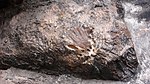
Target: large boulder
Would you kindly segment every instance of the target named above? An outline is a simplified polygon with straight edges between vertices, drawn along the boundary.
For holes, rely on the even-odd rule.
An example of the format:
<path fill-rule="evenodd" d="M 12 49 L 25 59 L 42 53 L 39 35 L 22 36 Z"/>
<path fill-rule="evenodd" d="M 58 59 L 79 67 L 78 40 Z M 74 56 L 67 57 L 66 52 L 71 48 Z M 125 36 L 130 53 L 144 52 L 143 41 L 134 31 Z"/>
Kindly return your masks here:
<path fill-rule="evenodd" d="M 48 1 L 46 0 L 42 1 L 38 0 L 30 1 L 30 0 L 24 2 L 21 9 L 19 8 L 16 13 L 13 13 L 9 10 L 1 12 L 2 17 L 3 21 L 1 21 L 0 30 L 0 65 L 2 69 L 6 69 L 12 66 L 19 68 L 40 71 L 49 74 L 59 75 L 60 74 L 70 74 L 87 79 L 88 78 L 106 79 L 113 80 L 119 80 L 126 81 L 133 77 L 136 73 L 138 64 L 134 47 L 130 33 L 127 28 L 127 27 L 122 18 L 123 18 L 124 11 L 120 2 L 119 1 L 103 0 L 98 1 L 96 0 L 58 0 Z M 4 18 L 5 17 L 12 13 L 12 16 L 8 18 Z"/>

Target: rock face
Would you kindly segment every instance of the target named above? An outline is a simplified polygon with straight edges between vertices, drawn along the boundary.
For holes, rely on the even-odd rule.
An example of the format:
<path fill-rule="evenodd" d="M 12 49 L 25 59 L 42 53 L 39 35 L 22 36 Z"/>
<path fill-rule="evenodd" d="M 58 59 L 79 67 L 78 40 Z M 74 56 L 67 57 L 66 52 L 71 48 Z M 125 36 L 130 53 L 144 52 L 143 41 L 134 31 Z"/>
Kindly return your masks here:
<path fill-rule="evenodd" d="M 24 69 L 34 70 L 42 72 L 49 74 L 53 74 L 57 75 L 62 74 L 70 74 L 87 79 L 88 78 L 106 79 L 113 80 L 118 80 L 127 81 L 131 78 L 136 74 L 138 64 L 134 47 L 131 37 L 126 25 L 122 19 L 124 15 L 124 11 L 120 2 L 119 1 L 103 0 L 98 1 L 92 0 L 75 0 L 43 1 L 37 0 L 33 1 L 27 0 L 22 5 L 22 10 L 14 9 L 18 11 L 15 13 L 7 12 L 11 10 L 4 11 L 0 13 L 2 21 L 0 27 L 0 65 L 2 69 L 10 68 L 11 66 Z M 4 18 L 11 13 L 13 15 L 8 18 Z"/>

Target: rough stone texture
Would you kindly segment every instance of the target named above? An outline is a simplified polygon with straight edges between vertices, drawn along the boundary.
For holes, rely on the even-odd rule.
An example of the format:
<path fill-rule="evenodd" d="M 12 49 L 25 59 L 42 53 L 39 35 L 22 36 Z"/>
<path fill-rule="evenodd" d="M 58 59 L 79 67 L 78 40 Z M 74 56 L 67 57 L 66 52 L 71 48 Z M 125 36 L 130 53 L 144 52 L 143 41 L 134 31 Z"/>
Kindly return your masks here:
<path fill-rule="evenodd" d="M 90 80 L 92 79 L 88 80 L 84 80 L 79 78 L 76 78 L 71 76 L 61 75 L 59 76 L 49 75 L 33 72 L 24 70 L 13 68 L 8 69 L 10 70 L 6 70 L 0 71 L 0 78 L 1 84 L 111 84 L 109 83 L 114 84 L 125 84 L 125 82 L 108 81 L 100 80 L 94 80 L 96 79 Z"/>
<path fill-rule="evenodd" d="M 0 60 L 1 68 L 6 69 L 11 66 L 24 69 L 34 70 L 49 74 L 53 74 L 57 75 L 62 74 L 72 74 L 72 75 L 84 78 L 96 78 L 127 81 L 133 77 L 136 73 L 138 64 L 135 52 L 130 33 L 127 28 L 127 27 L 122 18 L 124 18 L 124 11 L 122 6 L 119 1 L 104 0 L 97 1 L 93 0 L 66 0 L 42 1 L 38 0 L 32 1 L 24 1 L 21 7 L 15 8 L 7 8 L 7 10 L 1 10 L 0 16 L 1 21 L 0 30 Z M 14 11 L 12 14 L 12 9 Z"/>

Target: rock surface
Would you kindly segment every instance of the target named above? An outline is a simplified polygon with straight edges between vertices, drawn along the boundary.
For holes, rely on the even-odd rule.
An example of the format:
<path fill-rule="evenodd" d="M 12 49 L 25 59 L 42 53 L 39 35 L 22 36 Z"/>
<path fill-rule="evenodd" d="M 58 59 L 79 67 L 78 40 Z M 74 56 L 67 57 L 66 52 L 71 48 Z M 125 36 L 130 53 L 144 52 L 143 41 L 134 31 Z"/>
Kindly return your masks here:
<path fill-rule="evenodd" d="M 53 74 L 57 75 L 64 74 L 71 74 L 75 76 L 85 78 L 85 79 L 90 78 L 118 80 L 127 81 L 131 79 L 136 73 L 138 64 L 134 47 L 131 37 L 130 33 L 127 28 L 127 26 L 123 20 L 124 16 L 124 10 L 122 6 L 121 2 L 117 1 L 105 0 L 98 1 L 92 0 L 59 0 L 49 1 L 33 0 L 35 1 L 25 0 L 21 7 L 7 8 L 7 10 L 1 10 L 0 17 L 1 21 L 0 22 L 0 61 L 1 69 L 6 69 L 12 66 L 18 68 L 38 71 L 49 74 Z"/>

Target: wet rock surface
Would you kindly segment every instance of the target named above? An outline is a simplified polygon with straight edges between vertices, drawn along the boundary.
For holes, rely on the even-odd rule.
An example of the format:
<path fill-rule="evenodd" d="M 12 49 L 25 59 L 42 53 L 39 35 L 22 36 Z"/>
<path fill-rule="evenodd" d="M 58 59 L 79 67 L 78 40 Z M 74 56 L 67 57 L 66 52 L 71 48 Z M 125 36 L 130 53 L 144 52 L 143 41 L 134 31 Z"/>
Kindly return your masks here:
<path fill-rule="evenodd" d="M 91 0 L 89 1 L 71 0 L 47 1 L 43 1 L 37 0 L 35 1 L 24 1 L 21 7 L 12 10 L 16 12 L 9 14 L 11 8 L 6 11 L 4 10 L 0 10 L 2 11 L 0 19 L 4 19 L 1 22 L 1 26 L 0 34 L 1 32 L 0 41 L 0 54 L 1 68 L 6 69 L 12 66 L 13 67 L 25 69 L 32 70 L 49 74 L 53 74 L 57 75 L 64 74 L 71 74 L 75 76 L 85 78 L 85 79 L 90 78 L 118 80 L 127 81 L 131 79 L 136 73 L 138 64 L 135 50 L 133 45 L 131 36 L 126 24 L 123 20 L 124 16 L 124 10 L 121 3 L 122 2 L 105 0 L 99 1 Z M 4 80 L 8 78 L 6 76 L 2 78 Z M 10 69 L 10 73 L 12 71 L 15 69 Z M 8 19 L 7 15 L 11 15 Z M 13 78 L 10 78 L 11 82 L 12 82 Z M 31 84 L 36 82 L 34 80 Z M 26 82 L 29 82 L 28 78 Z M 4 73 L 4 71 L 1 72 Z M 6 74 L 9 75 L 9 73 Z"/>

